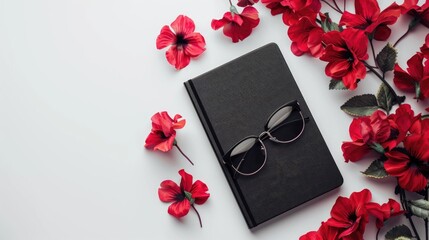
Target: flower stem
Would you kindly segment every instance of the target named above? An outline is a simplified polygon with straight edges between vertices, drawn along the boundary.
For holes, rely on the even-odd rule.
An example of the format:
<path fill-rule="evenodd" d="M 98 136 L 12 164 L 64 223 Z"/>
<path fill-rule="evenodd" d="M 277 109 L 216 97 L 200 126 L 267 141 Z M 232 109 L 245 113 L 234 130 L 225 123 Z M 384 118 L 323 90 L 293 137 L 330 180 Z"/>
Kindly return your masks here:
<path fill-rule="evenodd" d="M 327 4 L 327 5 L 337 12 L 341 14 L 344 12 L 340 11 L 342 10 L 338 8 L 338 6 L 334 0 L 334 2 L 336 6 L 334 6 L 325 0 L 323 0 L 321 1 Z"/>
<path fill-rule="evenodd" d="M 420 20 L 420 18 L 419 17 L 415 17 L 410 23 L 406 32 L 394 43 L 393 47 L 394 47 L 403 39 L 416 27 Z"/>
<path fill-rule="evenodd" d="M 202 227 L 202 221 L 199 213 L 195 207 L 193 203 L 192 205 L 191 205 L 193 209 L 194 209 L 197 214 L 199 221 L 201 229 Z"/>
<path fill-rule="evenodd" d="M 229 0 L 230 6 L 233 6 L 232 2 L 233 1 Z"/>
<path fill-rule="evenodd" d="M 373 41 L 372 37 L 369 42 L 370 42 L 370 44 L 371 48 L 374 61 L 374 63 L 377 63 L 375 53 L 373 42 Z"/>
<path fill-rule="evenodd" d="M 190 160 L 190 159 L 181 149 L 177 144 L 178 143 L 174 143 L 174 147 L 175 145 L 176 147 L 185 158 L 193 165 L 195 164 Z"/>
<path fill-rule="evenodd" d="M 412 216 L 412 215 L 408 206 L 408 202 L 407 200 L 405 191 L 401 188 L 400 189 L 400 200 L 404 210 L 406 211 L 405 217 L 406 215 L 406 217 L 409 221 L 415 235 L 415 237 L 417 240 L 421 240 L 421 239 L 413 221 Z"/>
<path fill-rule="evenodd" d="M 393 95 L 395 99 L 396 103 L 396 104 L 400 105 L 405 100 L 405 96 L 403 96 L 399 97 L 391 86 L 387 82 L 385 79 L 384 74 L 383 72 L 383 75 L 380 75 L 373 67 L 368 64 L 367 62 L 363 61 L 364 65 L 373 73 L 385 84 Z"/>
<path fill-rule="evenodd" d="M 382 228 L 378 229 L 377 233 L 376 234 L 376 240 L 378 240 L 379 233 L 381 229 Z"/>

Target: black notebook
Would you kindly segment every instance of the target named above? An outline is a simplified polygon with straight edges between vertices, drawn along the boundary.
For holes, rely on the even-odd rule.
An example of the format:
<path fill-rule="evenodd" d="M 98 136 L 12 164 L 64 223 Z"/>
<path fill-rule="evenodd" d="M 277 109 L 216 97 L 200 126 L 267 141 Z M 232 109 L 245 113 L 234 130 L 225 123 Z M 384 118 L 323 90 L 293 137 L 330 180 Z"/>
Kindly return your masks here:
<path fill-rule="evenodd" d="M 310 112 L 302 95 L 276 43 L 270 43 L 186 82 L 185 86 L 200 119 L 222 169 L 249 228 L 252 228 L 299 205 L 325 193 L 341 185 L 343 181 L 342 177 Z M 258 135 L 264 131 L 264 125 L 275 110 L 286 103 L 297 100 L 303 116 L 307 118 L 302 134 L 294 141 L 283 144 L 263 139 L 266 152 L 266 161 L 260 171 L 250 176 L 239 175 L 230 165 L 224 164 L 223 155 L 239 141 L 249 135 Z"/>

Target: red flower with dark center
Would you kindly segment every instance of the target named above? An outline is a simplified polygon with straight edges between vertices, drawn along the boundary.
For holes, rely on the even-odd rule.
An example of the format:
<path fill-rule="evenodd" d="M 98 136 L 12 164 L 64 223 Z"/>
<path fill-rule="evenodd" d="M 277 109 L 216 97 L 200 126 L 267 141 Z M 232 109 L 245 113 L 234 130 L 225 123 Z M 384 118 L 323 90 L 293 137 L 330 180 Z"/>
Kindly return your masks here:
<path fill-rule="evenodd" d="M 239 0 L 237 4 L 238 6 L 243 7 L 250 6 L 260 1 L 258 0 Z"/>
<path fill-rule="evenodd" d="M 289 27 L 288 32 L 289 37 L 292 41 L 291 50 L 296 56 L 300 56 L 305 53 L 309 52 L 315 57 L 320 57 L 323 53 L 322 38 L 324 33 L 323 29 L 308 17 L 302 17 L 297 23 Z"/>
<path fill-rule="evenodd" d="M 323 61 L 329 62 L 328 63 L 325 69 L 326 75 L 338 80 L 342 80 L 344 84 L 347 88 L 352 90 L 357 87 L 357 82 L 366 76 L 366 67 L 362 61 L 368 59 L 367 49 L 368 41 L 363 31 L 355 29 L 347 29 L 341 32 L 333 31 L 326 33 L 323 37 L 323 42 L 326 46 L 324 54 L 319 58 Z"/>
<path fill-rule="evenodd" d="M 197 212 L 200 222 L 200 226 L 202 226 L 201 221 L 199 214 L 195 208 L 193 204 L 198 204 L 200 205 L 205 203 L 209 197 L 208 188 L 206 184 L 199 180 L 198 180 L 193 183 L 193 176 L 187 173 L 182 169 L 179 172 L 181 177 L 180 188 L 176 183 L 171 180 L 164 180 L 160 185 L 158 192 L 159 199 L 164 202 L 173 202 L 168 209 L 168 213 L 176 218 L 180 218 L 188 214 L 191 207 Z"/>
<path fill-rule="evenodd" d="M 397 130 L 392 127 L 390 122 L 386 115 L 383 111 L 377 110 L 369 117 L 354 118 L 349 128 L 350 136 L 352 140 L 351 142 L 343 142 L 342 147 L 343 155 L 347 163 L 349 161 L 355 162 L 361 159 L 365 155 L 371 151 L 374 150 L 380 153 L 384 153 L 385 149 L 391 149 L 397 146 L 396 138 Z"/>
<path fill-rule="evenodd" d="M 373 36 L 375 40 L 384 41 L 390 36 L 391 30 L 387 25 L 391 25 L 396 22 L 401 13 L 400 7 L 395 3 L 392 4 L 387 8 L 381 12 L 378 4 L 376 0 L 360 0 L 355 2 L 355 7 L 356 15 L 349 12 L 344 12 L 339 23 L 341 27 L 344 25 L 348 27 L 360 29 L 365 31 L 369 35 Z"/>
<path fill-rule="evenodd" d="M 392 217 L 400 215 L 404 213 L 405 212 L 399 208 L 401 208 L 400 204 L 396 201 L 392 199 L 389 199 L 388 203 L 385 203 L 381 205 L 377 203 L 371 202 L 366 204 L 366 207 L 370 215 L 376 217 L 376 227 L 380 230 L 383 226 L 385 221 Z"/>
<path fill-rule="evenodd" d="M 423 57 L 423 53 L 417 53 L 410 58 L 407 62 L 408 67 L 406 72 L 397 64 L 395 64 L 394 71 L 394 76 L 393 80 L 397 88 L 407 92 L 415 92 L 415 99 L 423 99 L 429 97 L 429 61 Z"/>
<path fill-rule="evenodd" d="M 177 69 L 181 69 L 185 67 L 190 63 L 190 59 L 198 56 L 202 54 L 205 50 L 205 45 L 206 45 L 204 37 L 200 33 L 194 32 L 195 28 L 194 22 L 188 17 L 183 15 L 179 15 L 176 20 L 172 22 L 171 27 L 173 31 L 166 25 L 162 28 L 160 33 L 156 40 L 156 45 L 157 49 L 162 49 L 168 46 L 170 46 L 166 53 L 167 61 Z"/>
<path fill-rule="evenodd" d="M 350 198 L 343 197 L 339 197 L 333 207 L 331 211 L 331 218 L 325 223 L 329 226 L 334 228 L 338 228 L 340 232 L 337 239 L 363 239 L 363 234 L 369 217 L 368 212 L 365 206 L 371 199 L 371 192 L 367 189 L 365 189 L 360 192 L 355 192 L 351 194 Z"/>
<path fill-rule="evenodd" d="M 424 190 L 428 181 L 426 177 L 429 176 L 429 134 L 414 134 L 407 137 L 404 142 L 404 148 L 398 148 L 386 153 L 387 159 L 384 164 L 384 168 L 389 175 L 397 177 L 398 181 L 400 187 L 408 191 L 413 192 Z"/>
<path fill-rule="evenodd" d="M 223 27 L 223 31 L 224 35 L 230 37 L 234 43 L 243 40 L 249 36 L 254 28 L 258 25 L 260 20 L 259 18 L 258 11 L 254 7 L 248 6 L 243 9 L 241 15 L 237 12 L 231 11 L 224 14 L 223 18 L 217 20 L 215 19 L 212 20 L 211 25 L 212 29 L 217 30 Z"/>
<path fill-rule="evenodd" d="M 154 114 L 151 119 L 152 123 L 152 129 L 147 137 L 144 145 L 147 149 L 154 150 L 158 150 L 163 152 L 167 152 L 171 150 L 174 145 L 188 161 L 193 165 L 192 161 L 184 154 L 177 144 L 176 139 L 175 141 L 176 133 L 175 129 L 180 129 L 184 127 L 186 120 L 182 119 L 181 120 L 182 116 L 178 114 L 175 115 L 173 120 L 166 111 Z"/>

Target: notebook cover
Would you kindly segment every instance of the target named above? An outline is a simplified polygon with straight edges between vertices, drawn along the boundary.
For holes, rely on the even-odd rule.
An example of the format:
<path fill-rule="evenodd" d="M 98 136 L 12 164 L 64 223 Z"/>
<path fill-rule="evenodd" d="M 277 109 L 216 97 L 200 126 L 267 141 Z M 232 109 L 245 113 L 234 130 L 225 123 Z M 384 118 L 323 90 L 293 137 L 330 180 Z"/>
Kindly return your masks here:
<path fill-rule="evenodd" d="M 342 185 L 343 179 L 309 110 L 303 97 L 276 43 L 270 43 L 184 83 L 227 180 L 249 228 L 254 227 L 299 205 Z M 223 164 L 222 157 L 236 142 L 249 135 L 257 135 L 264 130 L 264 125 L 272 112 L 282 105 L 293 100 L 298 100 L 303 114 L 311 119 L 306 124 L 305 130 L 298 140 L 287 144 L 280 144 L 265 140 L 268 157 L 264 168 L 254 176 L 234 178 L 230 167 Z"/>

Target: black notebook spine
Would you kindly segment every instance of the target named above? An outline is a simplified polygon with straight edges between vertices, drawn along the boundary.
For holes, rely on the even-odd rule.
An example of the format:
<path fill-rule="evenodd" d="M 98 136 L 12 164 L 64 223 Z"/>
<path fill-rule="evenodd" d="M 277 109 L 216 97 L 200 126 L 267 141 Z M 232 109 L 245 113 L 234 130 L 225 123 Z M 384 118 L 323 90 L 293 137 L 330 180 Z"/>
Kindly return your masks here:
<path fill-rule="evenodd" d="M 214 133 L 212 126 L 202 105 L 191 79 L 185 82 L 184 84 L 199 118 L 208 137 L 217 159 L 230 187 L 233 192 L 237 202 L 244 217 L 249 228 L 253 228 L 257 225 L 249 210 L 248 206 L 243 199 L 244 199 L 240 190 L 235 183 L 227 168 L 221 160 L 223 156 L 219 141 Z"/>

